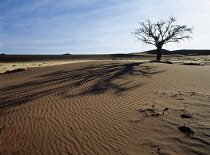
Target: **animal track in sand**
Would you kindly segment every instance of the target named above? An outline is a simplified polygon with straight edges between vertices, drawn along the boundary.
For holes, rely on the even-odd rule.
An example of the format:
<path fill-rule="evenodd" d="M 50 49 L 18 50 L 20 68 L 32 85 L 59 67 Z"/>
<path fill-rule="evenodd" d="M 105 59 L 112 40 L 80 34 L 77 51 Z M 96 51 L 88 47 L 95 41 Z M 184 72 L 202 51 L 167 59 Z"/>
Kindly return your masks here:
<path fill-rule="evenodd" d="M 168 110 L 169 110 L 169 108 L 165 108 L 162 112 L 157 112 L 155 108 L 154 109 L 154 105 L 152 108 L 142 109 L 137 110 L 142 113 L 144 113 L 145 118 L 146 117 L 151 116 L 155 116 L 157 117 L 165 114 L 163 113 Z"/>
<path fill-rule="evenodd" d="M 189 134 L 195 134 L 195 133 L 190 127 L 183 125 L 185 126 L 182 126 L 178 127 L 179 130 L 184 133 Z"/>

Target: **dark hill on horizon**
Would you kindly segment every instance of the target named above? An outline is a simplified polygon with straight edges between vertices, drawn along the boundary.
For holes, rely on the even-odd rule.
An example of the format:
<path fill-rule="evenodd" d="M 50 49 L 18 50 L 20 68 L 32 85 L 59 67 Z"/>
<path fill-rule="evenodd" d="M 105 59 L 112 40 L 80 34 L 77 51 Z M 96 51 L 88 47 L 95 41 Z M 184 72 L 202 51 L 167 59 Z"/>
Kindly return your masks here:
<path fill-rule="evenodd" d="M 144 56 L 138 55 L 126 54 L 118 53 L 120 54 L 116 54 L 98 55 L 73 55 L 69 54 L 57 55 L 5 55 L 7 54 L 0 55 L 0 62 L 23 62 L 40 61 L 55 61 L 80 60 L 128 60 L 133 59 L 140 60 L 144 58 Z M 147 55 L 146 57 L 148 57 Z"/>
<path fill-rule="evenodd" d="M 210 55 L 210 50 L 201 50 L 187 49 L 177 50 L 171 51 L 164 49 L 162 51 L 164 56 L 165 55 L 183 55 L 188 56 L 203 55 Z M 143 52 L 139 52 L 131 53 L 129 54 L 138 55 L 153 55 L 155 54 L 156 56 L 156 49 L 154 50 L 147 51 Z"/>

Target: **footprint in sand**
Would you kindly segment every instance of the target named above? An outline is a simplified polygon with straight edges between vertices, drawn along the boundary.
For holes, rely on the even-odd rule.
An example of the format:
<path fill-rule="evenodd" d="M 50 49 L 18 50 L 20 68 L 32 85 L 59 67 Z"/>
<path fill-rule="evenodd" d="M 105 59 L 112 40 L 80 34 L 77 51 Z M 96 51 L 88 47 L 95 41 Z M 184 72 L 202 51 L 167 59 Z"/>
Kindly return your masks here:
<path fill-rule="evenodd" d="M 189 134 L 195 134 L 195 133 L 190 127 L 183 125 L 185 126 L 182 126 L 178 127 L 179 130 L 184 133 Z"/>
<path fill-rule="evenodd" d="M 189 114 L 183 114 L 179 116 L 182 118 L 191 118 L 193 117 Z"/>

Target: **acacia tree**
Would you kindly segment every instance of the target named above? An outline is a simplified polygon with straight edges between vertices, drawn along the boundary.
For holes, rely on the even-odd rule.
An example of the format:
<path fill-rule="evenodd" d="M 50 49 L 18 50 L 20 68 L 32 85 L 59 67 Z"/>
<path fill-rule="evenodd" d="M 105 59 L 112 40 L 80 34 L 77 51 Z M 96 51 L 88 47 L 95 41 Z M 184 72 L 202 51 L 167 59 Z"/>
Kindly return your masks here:
<path fill-rule="evenodd" d="M 193 28 L 189 28 L 185 25 L 178 25 L 172 24 L 176 22 L 176 17 L 175 19 L 172 15 L 168 20 L 161 20 L 156 23 L 150 23 L 152 22 L 148 19 L 144 21 L 146 22 L 139 22 L 140 26 L 140 28 L 135 30 L 134 34 L 137 38 L 139 40 L 146 44 L 150 44 L 156 46 L 157 50 L 157 56 L 156 60 L 159 61 L 160 61 L 162 54 L 162 49 L 163 45 L 170 42 L 174 42 L 178 43 L 183 40 L 186 39 L 191 39 L 193 38 L 189 35 L 192 33 Z"/>

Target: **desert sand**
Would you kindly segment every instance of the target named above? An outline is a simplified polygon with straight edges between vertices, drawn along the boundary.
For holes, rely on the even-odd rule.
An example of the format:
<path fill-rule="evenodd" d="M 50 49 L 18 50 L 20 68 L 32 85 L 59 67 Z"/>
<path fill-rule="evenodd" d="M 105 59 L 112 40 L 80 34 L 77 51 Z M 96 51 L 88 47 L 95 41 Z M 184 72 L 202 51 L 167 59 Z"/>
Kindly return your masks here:
<path fill-rule="evenodd" d="M 6 62 L 0 63 L 0 74 L 3 73 L 16 70 L 20 69 L 27 70 L 28 68 L 37 67 L 53 66 L 58 65 L 73 63 L 86 62 L 93 61 L 91 60 L 72 60 L 60 61 L 51 60 L 47 61 L 40 61 L 24 62 Z M 95 61 L 97 61 L 96 59 Z M 99 59 L 98 61 L 100 61 Z"/>
<path fill-rule="evenodd" d="M 193 155 L 197 154 L 208 155 L 210 150 L 210 66 L 206 65 L 202 66 L 192 66 L 176 64 L 171 64 L 128 61 L 96 61 L 75 63 L 52 66 L 39 67 L 35 67 L 25 70 L 8 74 L 1 74 L 0 79 L 1 83 L 0 88 L 0 154 L 72 154 L 109 155 L 107 154 L 119 155 L 123 154 L 128 155 L 148 155 L 152 154 L 173 155 Z"/>

